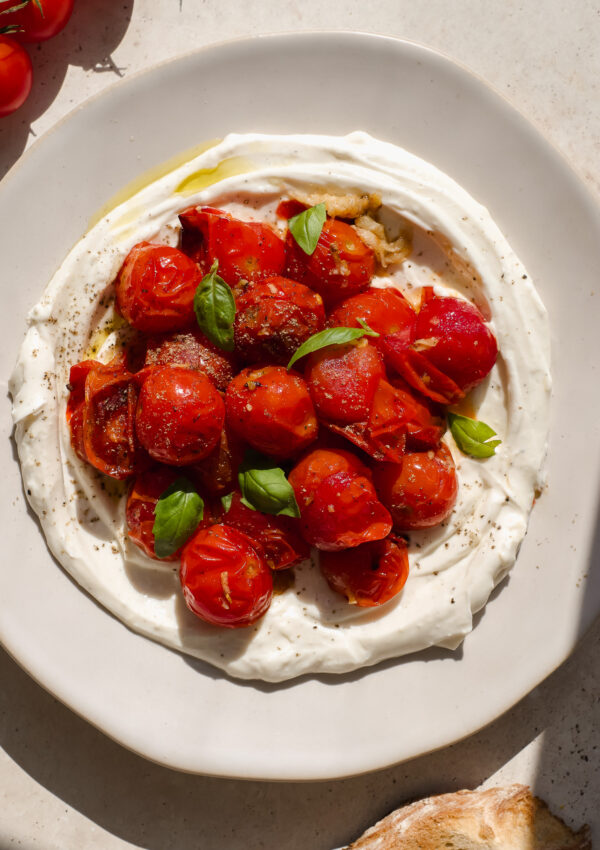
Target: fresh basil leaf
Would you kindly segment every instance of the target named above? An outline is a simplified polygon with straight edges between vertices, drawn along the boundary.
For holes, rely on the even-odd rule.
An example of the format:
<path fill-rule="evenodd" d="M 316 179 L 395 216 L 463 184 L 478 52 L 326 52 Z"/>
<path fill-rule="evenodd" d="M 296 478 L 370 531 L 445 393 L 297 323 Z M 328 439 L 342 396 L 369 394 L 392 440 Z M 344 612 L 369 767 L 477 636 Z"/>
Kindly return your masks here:
<path fill-rule="evenodd" d="M 326 329 L 311 336 L 298 348 L 288 363 L 287 366 L 288 371 L 296 361 L 308 354 L 331 345 L 341 345 L 358 339 L 364 336 L 378 337 L 380 334 L 372 330 L 364 321 L 359 319 L 362 328 L 339 327 Z"/>
<path fill-rule="evenodd" d="M 238 479 L 242 495 L 242 503 L 250 509 L 273 515 L 282 515 L 299 518 L 300 514 L 293 488 L 286 478 L 283 469 L 275 465 L 273 461 L 255 452 L 248 452 L 239 470 Z"/>
<path fill-rule="evenodd" d="M 231 506 L 233 497 L 233 492 L 225 495 L 221 497 L 221 501 L 223 508 L 226 514 L 228 512 Z"/>
<path fill-rule="evenodd" d="M 486 423 L 450 412 L 447 413 L 448 420 L 451 432 L 458 447 L 464 453 L 479 458 L 486 458 L 495 454 L 496 447 L 501 444 L 501 440 L 490 440 L 490 438 L 496 436 L 496 432 Z"/>
<path fill-rule="evenodd" d="M 155 508 L 155 519 L 153 527 L 153 532 L 155 544 L 155 552 L 158 558 L 165 558 L 175 553 L 192 535 L 203 517 L 204 509 L 204 502 L 190 481 L 184 477 L 179 477 L 160 495 Z"/>
<path fill-rule="evenodd" d="M 215 260 L 209 273 L 203 277 L 198 286 L 194 298 L 194 308 L 198 324 L 205 335 L 216 345 L 223 350 L 232 351 L 234 347 L 234 332 L 233 327 L 235 315 L 235 300 L 231 289 L 228 285 L 217 273 L 219 261 Z"/>
<path fill-rule="evenodd" d="M 316 248 L 324 224 L 326 220 L 326 207 L 324 203 L 321 203 L 308 209 L 289 219 L 288 223 L 289 229 L 296 242 L 303 251 L 308 255 L 312 255 Z"/>

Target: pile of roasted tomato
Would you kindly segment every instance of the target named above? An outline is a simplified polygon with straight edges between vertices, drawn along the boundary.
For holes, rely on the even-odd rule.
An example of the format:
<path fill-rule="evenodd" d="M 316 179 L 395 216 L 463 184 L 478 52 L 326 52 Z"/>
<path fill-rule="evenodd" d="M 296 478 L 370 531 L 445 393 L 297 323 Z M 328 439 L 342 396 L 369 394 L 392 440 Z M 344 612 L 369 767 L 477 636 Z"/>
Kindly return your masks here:
<path fill-rule="evenodd" d="M 380 605 L 399 593 L 408 576 L 406 532 L 436 526 L 450 515 L 458 493 L 454 459 L 441 439 L 446 427 L 445 406 L 456 402 L 487 375 L 497 358 L 496 340 L 478 310 L 468 302 L 423 289 L 418 310 L 396 289 L 372 287 L 377 257 L 349 221 L 325 217 L 325 210 L 284 200 L 277 214 L 290 222 L 284 239 L 268 224 L 239 221 L 223 210 L 192 207 L 181 212 L 180 248 L 144 242 L 134 245 L 115 280 L 116 310 L 134 329 L 131 342 L 108 364 L 88 359 L 71 367 L 67 419 L 75 454 L 105 475 L 131 481 L 125 512 L 129 536 L 149 557 L 181 561 L 179 576 L 188 607 L 205 621 L 225 627 L 249 626 L 267 611 L 273 592 L 273 571 L 288 570 L 308 556 L 310 545 L 320 550 L 320 568 L 330 587 L 358 606 Z"/>

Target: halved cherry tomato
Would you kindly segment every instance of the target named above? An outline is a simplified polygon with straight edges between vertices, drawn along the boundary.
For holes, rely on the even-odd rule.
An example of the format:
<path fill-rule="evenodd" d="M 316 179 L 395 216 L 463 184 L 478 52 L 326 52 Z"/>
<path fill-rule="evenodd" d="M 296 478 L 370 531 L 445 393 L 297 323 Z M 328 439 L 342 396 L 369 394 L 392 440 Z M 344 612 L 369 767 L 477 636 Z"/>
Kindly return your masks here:
<path fill-rule="evenodd" d="M 371 480 L 371 473 L 367 466 L 355 455 L 343 449 L 325 447 L 321 445 L 308 451 L 296 464 L 288 475 L 288 480 L 294 490 L 297 502 L 301 510 L 309 505 L 313 500 L 314 494 L 322 482 L 330 476 L 342 472 L 352 475 L 358 475 Z"/>
<path fill-rule="evenodd" d="M 247 627 L 264 615 L 271 602 L 273 584 L 272 573 L 248 536 L 225 524 L 217 524 L 196 533 L 184 546 L 181 559 L 180 579 L 185 600 L 189 609 L 206 622 L 228 628 Z"/>
<path fill-rule="evenodd" d="M 346 300 L 337 306 L 329 316 L 328 325 L 332 327 L 360 327 L 359 319 L 363 320 L 371 329 L 379 333 L 380 337 L 370 338 L 369 342 L 377 347 L 381 347 L 381 337 L 392 334 L 399 335 L 405 338 L 408 344 L 413 341 L 417 315 L 415 311 L 411 305 L 398 290 L 391 288 L 378 288 L 372 287 L 366 291 Z"/>
<path fill-rule="evenodd" d="M 360 238 L 350 224 L 334 219 L 328 219 L 324 225 L 315 250 L 312 255 L 307 255 L 289 232 L 286 238 L 286 254 L 285 275 L 302 283 L 319 293 L 328 307 L 367 288 L 375 270 L 375 254 Z"/>
<path fill-rule="evenodd" d="M 217 446 L 202 460 L 191 467 L 195 477 L 203 488 L 209 492 L 219 496 L 231 492 L 238 484 L 238 469 L 242 461 L 244 453 L 244 445 L 232 430 L 226 424 L 221 433 Z"/>
<path fill-rule="evenodd" d="M 320 557 L 320 568 L 331 589 L 343 595 L 351 604 L 355 604 L 359 607 L 374 607 L 385 603 L 397 595 L 405 585 L 409 572 L 409 567 L 406 541 L 402 538 L 390 535 L 384 540 L 366 543 L 352 549 L 341 552 L 321 552 Z"/>
<path fill-rule="evenodd" d="M 271 516 L 249 508 L 242 503 L 240 493 L 235 491 L 229 509 L 222 519 L 227 525 L 237 529 L 249 537 L 261 553 L 270 569 L 279 570 L 291 567 L 309 557 L 310 551 L 300 532 L 299 521 L 291 517 L 281 516 Z"/>
<path fill-rule="evenodd" d="M 442 444 L 438 450 L 405 454 L 400 464 L 378 464 L 373 470 L 375 486 L 381 500 L 391 513 L 395 528 L 400 531 L 405 531 L 432 527 L 442 522 L 449 516 L 456 501 L 458 486 L 454 462 L 448 447 Z"/>
<path fill-rule="evenodd" d="M 17 11 L 2 15 L 0 21 L 2 25 L 7 24 L 21 26 L 23 31 L 13 33 L 13 37 L 22 42 L 42 42 L 55 36 L 65 27 L 73 11 L 74 0 L 40 0 L 41 10 L 35 0 L 29 0 L 27 5 Z M 19 4 L 19 0 L 3 0 L 0 4 L 0 13 Z"/>
<path fill-rule="evenodd" d="M 308 357 L 305 369 L 305 376 L 313 403 L 319 417 L 328 422 L 341 425 L 364 420 L 368 418 L 378 384 L 385 375 L 382 357 L 375 347 L 362 339 L 354 343 L 330 346 L 315 352 Z"/>
<path fill-rule="evenodd" d="M 282 273 L 285 260 L 285 247 L 282 239 L 268 226 L 261 223 L 240 221 L 223 211 L 207 207 L 190 207 L 178 215 L 182 226 L 181 246 L 183 251 L 197 263 L 206 274 L 214 261 L 218 259 L 218 273 L 231 287 L 236 286 L 242 280 L 257 282 Z"/>
<path fill-rule="evenodd" d="M 354 547 L 366 542 L 382 539 L 388 535 L 392 527 L 392 522 L 389 512 L 380 501 L 369 477 L 347 472 L 339 472 L 325 478 L 314 491 L 312 501 L 301 510 L 301 527 L 305 540 L 320 549 L 332 551 Z"/>
<path fill-rule="evenodd" d="M 236 292 L 235 341 L 236 350 L 247 363 L 255 363 L 266 360 L 277 363 L 286 364 L 299 346 L 309 337 L 323 328 L 325 323 L 325 313 L 321 297 L 303 285 L 282 277 L 271 277 L 263 283 L 252 284 Z"/>
<path fill-rule="evenodd" d="M 163 366 L 148 369 L 148 374 L 141 387 L 136 415 L 136 429 L 139 441 L 155 460 L 177 466 L 192 464 L 208 456 L 219 442 L 225 418 L 225 408 L 220 395 L 209 378 L 199 372 L 177 366 Z"/>
<path fill-rule="evenodd" d="M 318 426 L 314 408 L 306 385 L 301 377 L 281 366 L 269 366 L 259 369 L 245 369 L 237 375 L 229 385 L 226 392 L 227 421 L 229 425 L 241 438 L 260 451 L 277 458 L 292 457 L 311 443 L 317 436 Z"/>
<path fill-rule="evenodd" d="M 23 47 L 11 38 L 0 34 L 0 117 L 7 116 L 19 108 L 26 100 L 32 87 L 33 75 L 32 63 L 28 54 Z"/>
<path fill-rule="evenodd" d="M 154 336 L 148 338 L 144 364 L 146 366 L 178 365 L 192 369 L 207 375 L 218 389 L 224 391 L 234 375 L 233 357 L 219 349 L 205 337 L 199 329 L 195 328 L 188 331 Z"/>
<path fill-rule="evenodd" d="M 165 245 L 140 242 L 131 249 L 120 270 L 115 282 L 117 309 L 131 325 L 139 330 L 152 333 L 184 329 L 195 321 L 193 306 L 194 296 L 201 278 L 195 263 L 179 250 Z"/>

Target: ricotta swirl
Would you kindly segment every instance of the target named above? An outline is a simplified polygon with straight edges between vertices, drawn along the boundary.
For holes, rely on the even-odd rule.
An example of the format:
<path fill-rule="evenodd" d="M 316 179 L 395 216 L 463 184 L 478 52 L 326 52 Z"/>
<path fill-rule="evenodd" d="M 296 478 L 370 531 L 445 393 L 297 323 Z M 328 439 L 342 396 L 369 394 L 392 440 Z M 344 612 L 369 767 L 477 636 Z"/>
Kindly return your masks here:
<path fill-rule="evenodd" d="M 25 489 L 53 554 L 82 587 L 133 630 L 224 669 L 233 676 L 277 682 L 308 673 L 341 673 L 435 645 L 455 649 L 472 628 L 472 618 L 515 562 L 537 489 L 541 486 L 550 412 L 549 331 L 546 312 L 526 271 L 487 212 L 456 183 L 433 166 L 395 146 L 356 131 L 347 137 L 232 135 L 149 186 L 105 216 L 72 250 L 29 315 L 29 325 L 10 384 L 16 435 Z M 307 562 L 296 569 L 294 585 L 275 595 L 268 613 L 255 626 L 234 630 L 218 629 L 199 620 L 185 608 L 177 576 L 178 564 L 152 561 L 128 541 L 124 521 L 125 485 L 104 478 L 74 456 L 65 419 L 70 365 L 89 356 L 108 361 L 126 333 L 114 311 L 112 282 L 129 250 L 140 240 L 178 243 L 178 211 L 192 204 L 222 207 L 243 219 L 276 222 L 275 209 L 280 198 L 313 193 L 374 194 L 382 198 L 381 219 L 392 238 L 400 231 L 409 232 L 414 247 L 409 259 L 380 271 L 373 284 L 398 287 L 411 299 L 426 284 L 438 292 L 468 298 L 482 310 L 498 340 L 500 354 L 491 375 L 469 396 L 467 412 L 491 424 L 503 442 L 494 456 L 484 461 L 461 455 L 448 433 L 445 438 L 456 461 L 459 497 L 451 518 L 436 530 L 410 534 L 410 576 L 400 595 L 379 608 L 356 608 L 331 591 L 315 565 Z"/>

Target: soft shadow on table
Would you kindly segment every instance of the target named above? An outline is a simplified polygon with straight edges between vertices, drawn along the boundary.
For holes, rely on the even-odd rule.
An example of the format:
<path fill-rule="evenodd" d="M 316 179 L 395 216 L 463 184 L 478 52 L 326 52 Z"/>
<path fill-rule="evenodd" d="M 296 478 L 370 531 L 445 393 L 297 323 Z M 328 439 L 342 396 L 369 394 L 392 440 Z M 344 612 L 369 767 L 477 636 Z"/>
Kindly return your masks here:
<path fill-rule="evenodd" d="M 32 60 L 34 72 L 33 88 L 28 99 L 22 107 L 10 116 L 0 119 L 0 180 L 22 154 L 32 129 L 31 124 L 46 111 L 55 98 L 63 83 L 69 65 L 76 65 L 95 73 L 106 73 L 115 77 L 122 76 L 126 70 L 118 67 L 114 62 L 111 55 L 123 38 L 131 18 L 134 0 L 119 0 L 117 4 L 105 3 L 100 0 L 86 0 L 75 3 L 73 15 L 64 30 L 52 39 L 38 45 L 27 45 Z"/>
<path fill-rule="evenodd" d="M 317 783 L 291 783 L 243 782 L 182 774 L 150 763 L 112 742 L 37 686 L 5 653 L 0 653 L 0 742 L 10 757 L 26 772 L 56 796 L 113 835 L 147 850 L 186 850 L 200 846 L 205 850 L 245 850 L 249 847 L 276 847 L 282 850 L 330 850 L 357 837 L 368 825 L 409 799 L 480 784 L 526 746 L 543 728 L 560 732 L 570 729 L 570 696 L 586 687 L 588 675 L 600 677 L 600 621 L 588 634 L 568 662 L 499 720 L 470 738 L 447 749 L 386 770 L 350 779 Z M 577 752 L 562 752 L 564 770 L 585 768 L 591 782 L 597 766 L 581 761 Z M 585 711 L 597 710 L 597 698 L 591 690 Z M 65 833 L 64 850 L 74 847 Z"/>

